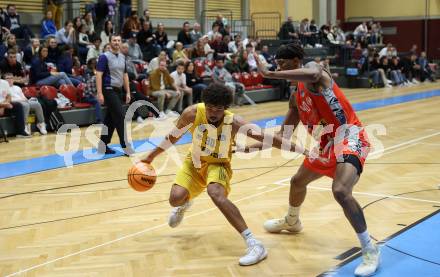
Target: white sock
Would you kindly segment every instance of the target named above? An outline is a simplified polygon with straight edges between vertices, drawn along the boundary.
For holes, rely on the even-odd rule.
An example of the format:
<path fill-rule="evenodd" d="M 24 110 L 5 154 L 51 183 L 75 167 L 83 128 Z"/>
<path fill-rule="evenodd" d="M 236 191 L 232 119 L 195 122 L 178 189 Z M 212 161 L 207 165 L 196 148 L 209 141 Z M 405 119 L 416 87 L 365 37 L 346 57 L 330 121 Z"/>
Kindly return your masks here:
<path fill-rule="evenodd" d="M 288 213 L 286 216 L 287 223 L 290 225 L 295 224 L 298 219 L 299 219 L 299 215 L 300 209 L 301 206 L 296 207 L 292 206 L 289 206 Z"/>
<path fill-rule="evenodd" d="M 373 245 L 371 239 L 367 230 L 366 230 L 362 233 L 357 233 L 358 238 L 361 244 L 362 249 L 373 247 Z"/>
<path fill-rule="evenodd" d="M 249 230 L 251 229 L 248 229 L 244 230 L 241 234 L 241 235 L 246 242 L 248 244 L 249 244 L 248 242 L 249 240 L 253 240 L 254 238 L 253 233 Z"/>

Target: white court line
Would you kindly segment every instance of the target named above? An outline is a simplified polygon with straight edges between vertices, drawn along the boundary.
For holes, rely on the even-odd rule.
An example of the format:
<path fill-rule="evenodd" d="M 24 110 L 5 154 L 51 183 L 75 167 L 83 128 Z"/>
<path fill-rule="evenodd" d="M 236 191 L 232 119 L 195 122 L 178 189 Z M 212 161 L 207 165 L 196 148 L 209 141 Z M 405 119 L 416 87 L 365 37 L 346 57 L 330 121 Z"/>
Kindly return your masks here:
<path fill-rule="evenodd" d="M 145 233 L 168 225 L 169 224 L 166 223 L 158 225 L 130 234 L 126 235 L 116 239 L 108 241 L 104 243 L 91 247 L 82 250 L 51 260 L 33 266 L 19 271 L 6 276 L 4 277 L 16 276 L 25 273 L 34 269 L 42 267 L 55 262 L 87 252 L 91 251 L 98 248 L 109 245 L 113 243 Z M 440 134 L 440 132 L 436 132 L 436 133 L 407 141 L 387 148 L 385 148 L 381 151 L 375 151 L 369 154 L 372 155 L 377 154 L 383 151 L 390 150 L 406 145 L 414 143 L 421 140 L 435 136 Z M 273 183 L 280 185 L 280 186 L 254 194 L 248 196 L 234 201 L 234 203 L 240 202 L 244 200 L 250 199 L 256 197 L 260 195 L 284 188 L 283 182 L 291 179 L 287 178 Z M 204 214 L 217 209 L 218 208 L 214 207 L 188 216 L 185 218 L 189 218 Z M 388 197 L 390 198 L 398 196 L 388 196 L 382 195 L 379 197 Z M 320 189 L 326 189 L 324 188 L 317 188 Z M 424 200 L 428 202 L 430 200 Z"/>

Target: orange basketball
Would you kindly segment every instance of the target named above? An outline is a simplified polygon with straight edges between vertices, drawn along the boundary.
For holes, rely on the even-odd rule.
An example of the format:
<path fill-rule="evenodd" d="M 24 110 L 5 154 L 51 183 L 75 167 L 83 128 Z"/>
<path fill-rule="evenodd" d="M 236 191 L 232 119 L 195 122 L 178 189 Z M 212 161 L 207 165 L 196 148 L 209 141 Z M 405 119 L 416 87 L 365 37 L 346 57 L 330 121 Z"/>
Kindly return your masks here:
<path fill-rule="evenodd" d="M 142 162 L 135 164 L 135 165 L 129 169 L 127 178 L 130 185 L 134 190 L 142 192 L 151 189 L 154 185 L 156 181 L 157 177 L 156 173 L 152 165 Z"/>

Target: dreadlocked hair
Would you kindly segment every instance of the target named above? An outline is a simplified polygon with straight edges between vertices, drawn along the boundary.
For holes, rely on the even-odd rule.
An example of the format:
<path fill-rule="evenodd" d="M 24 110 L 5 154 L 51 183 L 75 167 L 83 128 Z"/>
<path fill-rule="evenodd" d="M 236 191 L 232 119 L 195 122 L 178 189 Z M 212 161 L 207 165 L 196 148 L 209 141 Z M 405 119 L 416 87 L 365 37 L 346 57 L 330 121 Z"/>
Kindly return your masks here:
<path fill-rule="evenodd" d="M 303 49 L 301 45 L 297 43 L 289 43 L 291 44 L 282 45 L 279 47 L 276 53 L 276 59 L 293 59 L 296 57 L 301 60 L 304 58 L 305 54 Z"/>

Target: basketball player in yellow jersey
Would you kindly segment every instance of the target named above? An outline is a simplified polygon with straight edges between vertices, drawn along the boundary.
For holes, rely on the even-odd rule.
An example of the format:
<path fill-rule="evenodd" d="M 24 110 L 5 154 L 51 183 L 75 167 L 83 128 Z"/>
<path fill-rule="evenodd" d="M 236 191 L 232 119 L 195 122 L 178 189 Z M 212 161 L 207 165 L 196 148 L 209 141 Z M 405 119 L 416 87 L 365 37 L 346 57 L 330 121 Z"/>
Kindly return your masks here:
<path fill-rule="evenodd" d="M 199 195 L 206 188 L 209 196 L 234 228 L 243 236 L 248 248 L 246 254 L 238 260 L 240 265 L 250 265 L 255 264 L 266 258 L 267 252 L 262 243 L 256 239 L 248 228 L 239 210 L 227 197 L 230 191 L 230 183 L 232 172 L 230 163 L 232 154 L 232 144 L 238 131 L 243 132 L 248 136 L 262 142 L 265 136 L 272 136 L 264 133 L 257 126 L 247 123 L 240 117 L 227 110 L 234 98 L 229 88 L 221 84 L 214 83 L 202 92 L 202 103 L 186 108 L 175 125 L 180 132 L 171 132 L 160 145 L 150 152 L 143 162 L 151 163 L 157 156 L 173 144 L 188 130 L 192 133 L 193 139 L 190 151 L 182 166 L 178 172 L 170 193 L 169 202 L 173 208 L 169 218 L 169 226 L 174 228 L 179 225 L 183 218 L 185 211 L 191 206 L 191 200 Z M 297 147 L 289 141 L 283 139 L 279 136 L 274 136 L 273 145 L 278 148 L 287 146 L 288 150 L 306 154 L 302 147 Z"/>

